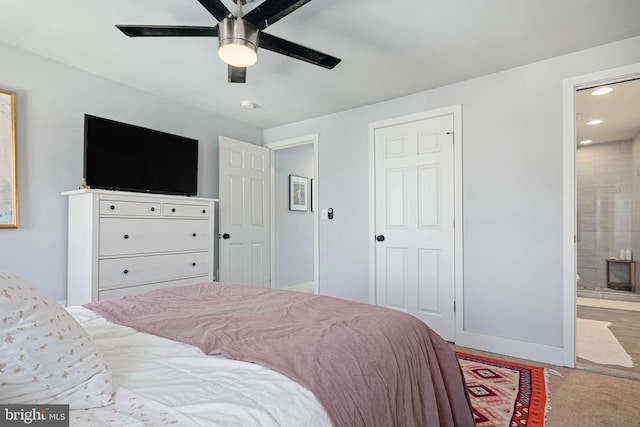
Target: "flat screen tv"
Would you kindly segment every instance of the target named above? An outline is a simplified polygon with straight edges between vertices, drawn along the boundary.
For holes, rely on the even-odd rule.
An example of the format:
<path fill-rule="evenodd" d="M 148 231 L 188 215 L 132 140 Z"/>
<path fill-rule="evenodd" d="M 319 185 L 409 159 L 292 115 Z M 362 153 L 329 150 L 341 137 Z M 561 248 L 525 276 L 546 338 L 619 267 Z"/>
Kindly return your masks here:
<path fill-rule="evenodd" d="M 193 139 L 90 115 L 85 113 L 84 132 L 84 176 L 87 185 L 91 188 L 193 196 L 197 194 L 198 141 Z"/>

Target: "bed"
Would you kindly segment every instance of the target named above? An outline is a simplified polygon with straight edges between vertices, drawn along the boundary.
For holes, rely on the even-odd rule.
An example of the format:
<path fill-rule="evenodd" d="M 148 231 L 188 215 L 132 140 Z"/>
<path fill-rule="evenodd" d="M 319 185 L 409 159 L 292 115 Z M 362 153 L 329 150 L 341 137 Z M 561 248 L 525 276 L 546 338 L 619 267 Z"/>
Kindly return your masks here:
<path fill-rule="evenodd" d="M 0 403 L 69 403 L 71 425 L 120 426 L 155 425 L 204 426 L 473 426 L 473 418 L 464 382 L 456 357 L 449 345 L 416 318 L 394 310 L 322 296 L 287 291 L 214 283 L 163 289 L 136 296 L 115 299 L 62 309 L 51 299 L 11 275 L 0 273 L 0 307 L 2 315 L 0 358 Z"/>

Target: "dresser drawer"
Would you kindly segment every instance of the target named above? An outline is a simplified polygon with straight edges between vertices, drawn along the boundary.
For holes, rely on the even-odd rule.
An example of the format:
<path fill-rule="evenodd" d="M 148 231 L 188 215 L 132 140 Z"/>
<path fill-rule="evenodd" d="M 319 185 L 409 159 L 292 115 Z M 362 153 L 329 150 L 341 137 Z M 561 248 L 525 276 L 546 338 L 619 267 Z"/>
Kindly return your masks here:
<path fill-rule="evenodd" d="M 98 300 L 102 300 L 130 295 L 135 295 L 154 290 L 168 287 L 181 286 L 187 286 L 210 281 L 208 276 L 199 276 L 197 277 L 189 278 L 166 282 L 160 282 L 148 284 L 130 286 L 98 291 Z"/>
<path fill-rule="evenodd" d="M 188 253 L 105 259 L 99 261 L 98 281 L 100 290 L 145 283 L 170 280 L 186 277 L 207 275 L 209 271 L 209 252 L 194 252 Z"/>
<path fill-rule="evenodd" d="M 153 202 L 123 201 L 101 200 L 99 204 L 99 209 L 100 215 L 140 216 L 161 216 L 161 203 Z"/>
<path fill-rule="evenodd" d="M 163 203 L 163 216 L 170 217 L 193 217 L 206 218 L 208 219 L 211 215 L 211 206 L 207 205 L 176 204 L 170 203 Z"/>
<path fill-rule="evenodd" d="M 210 244 L 210 224 L 207 220 L 167 219 L 158 218 L 153 220 L 132 218 L 101 218 L 99 224 L 99 256 L 108 256 L 160 252 L 198 250 L 206 250 Z"/>

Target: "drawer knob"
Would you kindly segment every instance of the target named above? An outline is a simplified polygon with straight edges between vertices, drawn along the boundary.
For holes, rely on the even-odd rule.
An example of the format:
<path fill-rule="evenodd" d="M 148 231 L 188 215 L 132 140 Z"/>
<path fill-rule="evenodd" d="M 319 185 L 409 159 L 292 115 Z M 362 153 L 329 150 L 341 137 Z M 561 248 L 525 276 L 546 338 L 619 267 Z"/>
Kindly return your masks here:
<path fill-rule="evenodd" d="M 123 237 L 124 239 L 128 239 L 129 237 L 128 233 L 127 235 L 126 233 Z"/>
<path fill-rule="evenodd" d="M 196 233 L 193 233 L 192 236 L 195 237 L 196 237 Z"/>
<path fill-rule="evenodd" d="M 193 261 L 192 266 L 194 266 L 195 268 L 196 264 L 195 261 L 194 263 Z"/>
<path fill-rule="evenodd" d="M 123 274 L 128 274 L 129 270 L 128 272 L 128 269 L 125 269 L 123 272 Z"/>
<path fill-rule="evenodd" d="M 115 210 L 115 205 L 110 205 L 109 209 L 110 207 L 110 210 Z"/>
<path fill-rule="evenodd" d="M 206 214 L 206 210 L 204 208 L 202 211 L 203 214 Z"/>
<path fill-rule="evenodd" d="M 155 212 L 155 207 L 152 207 L 150 208 L 151 212 Z"/>
<path fill-rule="evenodd" d="M 171 212 L 176 212 L 176 210 L 177 209 L 173 208 L 172 207 Z"/>

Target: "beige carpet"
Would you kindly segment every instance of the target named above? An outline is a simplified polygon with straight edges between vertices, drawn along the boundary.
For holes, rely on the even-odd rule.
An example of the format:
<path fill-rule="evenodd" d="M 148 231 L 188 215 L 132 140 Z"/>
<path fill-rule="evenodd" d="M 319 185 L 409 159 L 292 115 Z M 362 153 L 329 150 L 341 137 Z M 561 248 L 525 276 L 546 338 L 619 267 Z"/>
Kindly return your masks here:
<path fill-rule="evenodd" d="M 612 322 L 608 322 L 593 320 L 576 318 L 576 353 L 579 358 L 585 359 L 595 363 L 609 365 L 616 365 L 626 367 L 634 367 L 632 359 L 626 352 L 618 340 L 609 328 Z"/>
<path fill-rule="evenodd" d="M 577 297 L 577 305 L 584 306 L 601 308 L 616 309 L 632 311 L 640 311 L 640 303 L 634 302 L 622 301 L 610 300 L 595 298 L 591 298 Z"/>
<path fill-rule="evenodd" d="M 638 405 L 638 396 L 640 396 L 640 381 L 624 379 L 573 369 L 557 368 L 562 372 L 562 376 L 550 375 L 549 411 L 545 427 L 640 427 L 640 405 Z"/>

